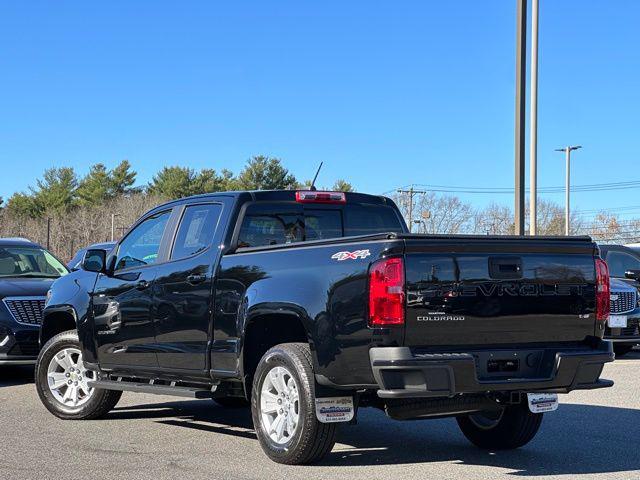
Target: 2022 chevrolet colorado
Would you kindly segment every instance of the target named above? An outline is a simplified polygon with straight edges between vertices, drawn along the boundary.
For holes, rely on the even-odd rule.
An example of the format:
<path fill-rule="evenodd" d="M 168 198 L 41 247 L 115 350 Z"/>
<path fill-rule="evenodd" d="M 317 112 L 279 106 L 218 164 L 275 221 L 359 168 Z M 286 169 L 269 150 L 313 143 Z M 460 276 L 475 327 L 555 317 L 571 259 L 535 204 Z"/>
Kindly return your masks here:
<path fill-rule="evenodd" d="M 433 236 L 410 234 L 395 204 L 387 198 L 355 193 L 300 191 L 219 193 L 182 199 L 159 206 L 142 217 L 107 256 L 103 250 L 88 250 L 81 269 L 56 281 L 48 297 L 41 333 L 42 349 L 36 369 L 36 386 L 43 403 L 54 415 L 67 419 L 97 418 L 113 408 L 124 390 L 211 398 L 224 407 L 250 403 L 256 434 L 267 456 L 278 462 L 294 464 L 315 462 L 331 451 L 339 422 L 355 423 L 358 407 L 378 407 L 397 420 L 455 416 L 463 433 L 477 446 L 493 449 L 518 448 L 533 439 L 545 411 L 555 408 L 558 393 L 612 386 L 612 381 L 599 379 L 604 364 L 614 359 L 610 342 L 601 340 L 609 311 L 609 271 L 589 237 L 545 237 Z"/>

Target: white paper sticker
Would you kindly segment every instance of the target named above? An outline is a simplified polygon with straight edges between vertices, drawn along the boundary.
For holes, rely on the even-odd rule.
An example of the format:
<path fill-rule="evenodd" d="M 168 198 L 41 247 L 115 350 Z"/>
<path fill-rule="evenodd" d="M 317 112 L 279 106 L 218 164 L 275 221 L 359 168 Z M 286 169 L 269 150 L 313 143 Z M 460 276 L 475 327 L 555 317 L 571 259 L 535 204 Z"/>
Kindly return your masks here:
<path fill-rule="evenodd" d="M 347 422 L 353 419 L 354 415 L 353 397 L 328 397 L 326 398 L 316 398 L 316 416 L 320 422 L 325 423 Z"/>
<path fill-rule="evenodd" d="M 553 393 L 528 393 L 528 402 L 529 408 L 532 413 L 537 413 L 550 412 L 555 411 L 558 407 L 558 395 Z"/>
<path fill-rule="evenodd" d="M 614 328 L 626 328 L 627 326 L 627 316 L 625 315 L 610 315 L 608 321 L 609 327 Z"/>

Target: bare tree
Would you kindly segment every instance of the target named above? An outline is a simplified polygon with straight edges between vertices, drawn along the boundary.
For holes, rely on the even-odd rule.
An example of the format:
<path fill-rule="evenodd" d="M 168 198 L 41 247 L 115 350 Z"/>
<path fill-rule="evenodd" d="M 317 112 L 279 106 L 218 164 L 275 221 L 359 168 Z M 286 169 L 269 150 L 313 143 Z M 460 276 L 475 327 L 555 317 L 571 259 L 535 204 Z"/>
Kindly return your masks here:
<path fill-rule="evenodd" d="M 81 206 L 68 213 L 48 212 L 41 218 L 32 218 L 13 214 L 7 209 L 0 210 L 0 237 L 25 237 L 42 245 L 47 245 L 47 222 L 50 228 L 49 246 L 50 250 L 63 260 L 69 260 L 77 250 L 90 244 L 109 240 L 111 232 L 111 215 L 114 214 L 116 219 L 116 236 L 118 237 L 139 217 L 148 210 L 165 201 L 162 197 L 137 193 L 115 197 L 98 206 Z"/>
<path fill-rule="evenodd" d="M 472 205 L 455 196 L 445 195 L 439 195 L 434 192 L 428 192 L 423 194 L 414 194 L 413 203 L 410 207 L 408 196 L 401 194 L 397 194 L 395 200 L 402 212 L 408 224 L 409 221 L 409 208 L 412 208 L 412 218 L 414 222 L 414 232 L 433 234 L 437 233 L 446 234 L 466 233 L 470 230 L 474 213 Z"/>
<path fill-rule="evenodd" d="M 514 217 L 513 213 L 509 207 L 493 203 L 485 208 L 476 212 L 474 216 L 474 220 L 473 233 L 479 234 L 496 235 L 511 235 L 515 233 Z"/>

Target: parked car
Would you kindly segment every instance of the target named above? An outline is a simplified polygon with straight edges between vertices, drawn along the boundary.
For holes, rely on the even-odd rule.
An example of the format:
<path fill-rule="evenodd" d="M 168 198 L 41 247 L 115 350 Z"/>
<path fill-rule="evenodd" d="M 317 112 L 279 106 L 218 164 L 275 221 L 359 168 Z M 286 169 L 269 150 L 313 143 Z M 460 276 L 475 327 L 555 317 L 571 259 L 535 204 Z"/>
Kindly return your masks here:
<path fill-rule="evenodd" d="M 55 280 L 68 273 L 64 264 L 39 245 L 26 239 L 16 238 L 0 238 L 0 365 L 22 365 L 35 364 L 39 349 L 39 331 L 47 292 Z"/>
<path fill-rule="evenodd" d="M 611 280 L 611 312 L 612 316 L 608 322 L 605 332 L 605 338 L 614 342 L 614 349 L 617 356 L 621 357 L 630 352 L 634 346 L 640 343 L 640 331 L 639 327 L 640 313 L 638 302 L 640 298 L 638 294 L 640 273 L 640 252 L 626 246 L 618 245 L 600 245 L 601 254 L 608 264 Z"/>
<path fill-rule="evenodd" d="M 339 423 L 354 423 L 359 407 L 377 407 L 394 419 L 456 417 L 462 432 L 477 446 L 489 449 L 513 449 L 528 443 L 538 431 L 544 413 L 557 408 L 557 393 L 609 387 L 614 383 L 600 378 L 604 364 L 614 359 L 611 343 L 602 340 L 610 302 L 608 270 L 590 237 L 523 237 L 410 235 L 395 203 L 384 197 L 354 193 L 305 191 L 229 192 L 185 198 L 159 206 L 143 216 L 106 256 L 104 250 L 88 250 L 82 265 L 94 278 L 81 285 L 68 276 L 57 281 L 47 304 L 41 338 L 43 346 L 36 368 L 36 385 L 41 401 L 55 415 L 64 419 L 99 418 L 115 406 L 123 390 L 215 399 L 223 407 L 250 403 L 256 434 L 265 453 L 276 462 L 298 464 L 319 460 L 333 448 Z"/>
<path fill-rule="evenodd" d="M 611 278 L 610 283 L 611 287 L 611 300 L 610 304 L 611 314 L 606 326 L 604 338 L 613 342 L 614 346 L 614 351 L 617 357 L 622 357 L 631 351 L 636 344 L 640 343 L 640 334 L 639 330 L 640 316 L 639 296 L 637 288 L 627 283 L 615 278 Z"/>
<path fill-rule="evenodd" d="M 84 256 L 89 249 L 95 250 L 96 249 L 101 249 L 108 253 L 112 250 L 116 243 L 117 242 L 105 242 L 101 243 L 96 243 L 89 246 L 85 248 L 80 249 L 73 257 L 68 263 L 67 266 L 70 271 L 74 271 L 79 270 Z"/>

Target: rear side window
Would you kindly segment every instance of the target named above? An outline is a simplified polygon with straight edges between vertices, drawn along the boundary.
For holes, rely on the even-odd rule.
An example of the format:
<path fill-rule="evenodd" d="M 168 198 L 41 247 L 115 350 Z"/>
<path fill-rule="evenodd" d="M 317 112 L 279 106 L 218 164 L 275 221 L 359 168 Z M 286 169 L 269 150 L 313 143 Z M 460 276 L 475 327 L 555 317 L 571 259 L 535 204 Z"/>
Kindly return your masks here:
<path fill-rule="evenodd" d="M 186 207 L 177 233 L 176 238 L 170 259 L 178 259 L 188 257 L 196 254 L 208 248 L 211 244 L 221 212 L 222 208 L 221 204 L 205 204 L 201 205 L 192 205 Z"/>
<path fill-rule="evenodd" d="M 252 204 L 247 208 L 240 231 L 238 243 L 238 247 L 252 247 L 290 243 L 303 241 L 304 235 L 304 224 L 302 207 L 297 205 L 281 204 Z"/>
<path fill-rule="evenodd" d="M 382 205 L 347 205 L 344 209 L 344 236 L 350 236 L 365 235 L 378 233 L 391 232 L 404 232 L 403 228 L 396 212 L 393 208 Z"/>
<path fill-rule="evenodd" d="M 254 203 L 247 208 L 240 231 L 238 242 L 238 247 L 253 247 L 307 241 L 389 232 L 404 232 L 401 221 L 393 208 L 383 205 L 368 205 L 348 204 L 340 208 L 319 208 L 312 205 L 305 205 L 285 203 L 280 204 Z"/>
<path fill-rule="evenodd" d="M 343 229 L 342 214 L 340 210 L 317 209 L 317 210 L 305 208 L 304 212 L 305 230 L 305 241 L 343 237 Z"/>

